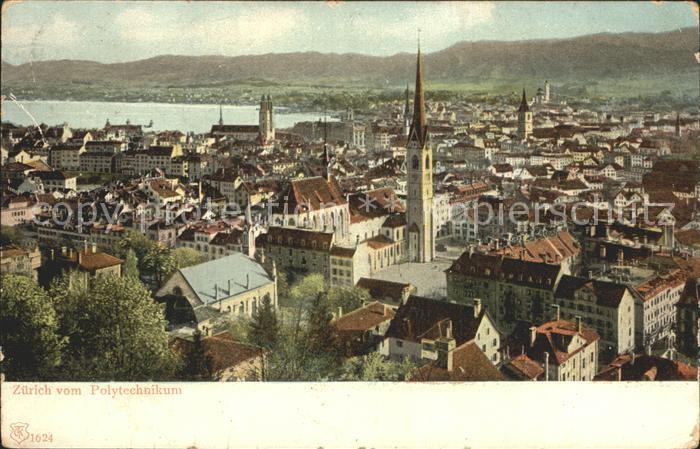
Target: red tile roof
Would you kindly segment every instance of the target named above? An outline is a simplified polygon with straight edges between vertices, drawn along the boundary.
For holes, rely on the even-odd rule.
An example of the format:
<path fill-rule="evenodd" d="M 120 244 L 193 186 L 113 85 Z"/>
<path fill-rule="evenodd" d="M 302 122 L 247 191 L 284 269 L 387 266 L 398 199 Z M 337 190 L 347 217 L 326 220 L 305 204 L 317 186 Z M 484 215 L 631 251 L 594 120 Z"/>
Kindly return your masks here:
<path fill-rule="evenodd" d="M 503 374 L 496 368 L 482 351 L 478 347 L 475 342 L 467 342 L 456 348 L 452 353 L 453 359 L 453 368 L 449 371 L 439 366 L 437 362 L 432 362 L 420 368 L 413 376 L 411 380 L 424 382 L 435 381 L 460 381 L 471 382 L 494 381 L 502 381 L 506 380 Z"/>

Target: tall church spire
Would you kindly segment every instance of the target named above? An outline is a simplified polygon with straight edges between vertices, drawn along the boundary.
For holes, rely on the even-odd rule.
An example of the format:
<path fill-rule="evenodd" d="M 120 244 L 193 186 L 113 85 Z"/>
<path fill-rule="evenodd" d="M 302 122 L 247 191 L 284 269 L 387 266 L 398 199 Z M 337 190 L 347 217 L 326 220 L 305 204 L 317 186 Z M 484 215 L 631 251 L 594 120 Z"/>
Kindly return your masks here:
<path fill-rule="evenodd" d="M 518 112 L 525 112 L 529 111 L 529 106 L 527 102 L 525 89 L 523 89 L 521 102 L 519 108 Z"/>
<path fill-rule="evenodd" d="M 528 105 L 526 96 L 525 89 L 523 89 L 521 102 L 518 111 L 518 125 L 517 136 L 520 140 L 525 141 L 532 134 L 533 128 L 533 115 Z"/>
<path fill-rule="evenodd" d="M 223 126 L 224 123 L 223 120 L 222 106 L 220 103 L 220 111 L 219 124 L 221 126 Z"/>
<path fill-rule="evenodd" d="M 420 44 L 419 44 L 417 53 L 416 76 L 415 87 L 414 104 L 413 119 L 409 136 L 409 142 L 413 140 L 417 141 L 422 148 L 424 146 L 427 138 L 427 129 L 425 108 L 423 84 L 423 77 L 422 70 Z"/>

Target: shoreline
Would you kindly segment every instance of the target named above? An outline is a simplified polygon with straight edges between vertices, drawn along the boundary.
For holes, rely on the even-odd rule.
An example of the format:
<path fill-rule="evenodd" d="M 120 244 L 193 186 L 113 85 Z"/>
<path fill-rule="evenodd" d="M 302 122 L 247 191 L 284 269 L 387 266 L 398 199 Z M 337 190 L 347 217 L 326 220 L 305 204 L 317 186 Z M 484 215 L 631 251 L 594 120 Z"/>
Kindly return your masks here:
<path fill-rule="evenodd" d="M 3 95 L 1 100 L 11 104 L 15 102 L 20 103 L 87 103 L 137 105 L 185 106 L 200 107 L 209 106 L 218 110 L 220 106 L 225 109 L 228 108 L 259 108 L 259 104 L 237 103 L 223 103 L 219 104 L 204 102 L 189 102 L 191 103 L 175 102 L 143 101 L 128 101 L 122 100 L 118 101 L 110 100 L 101 100 L 97 99 L 93 100 L 54 99 L 40 98 L 15 98 L 14 101 Z M 323 111 L 309 110 L 284 106 L 274 106 L 275 113 L 281 114 L 308 113 L 314 113 L 323 114 Z"/>

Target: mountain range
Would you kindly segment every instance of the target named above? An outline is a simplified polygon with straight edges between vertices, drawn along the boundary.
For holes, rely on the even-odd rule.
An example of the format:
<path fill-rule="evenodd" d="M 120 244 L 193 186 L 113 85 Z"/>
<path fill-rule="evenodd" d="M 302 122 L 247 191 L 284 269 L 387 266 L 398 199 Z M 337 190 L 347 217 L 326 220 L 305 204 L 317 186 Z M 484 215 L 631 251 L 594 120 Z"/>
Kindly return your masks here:
<path fill-rule="evenodd" d="M 415 55 L 406 53 L 383 57 L 350 53 L 342 54 L 310 52 L 235 56 L 188 56 L 164 55 L 142 60 L 120 63 L 105 63 L 77 60 L 58 60 L 40 61 L 15 65 L 2 61 L 2 87 L 25 87 L 46 88 L 70 85 L 105 86 L 126 86 L 142 88 L 157 86 L 206 87 L 258 82 L 313 85 L 320 82 L 327 85 L 396 86 L 411 83 L 414 77 Z M 482 82 L 486 80 L 550 79 L 562 82 L 583 82 L 602 79 L 664 78 L 671 76 L 697 74 L 698 27 L 659 33 L 604 33 L 565 39 L 461 42 L 424 56 L 424 73 L 428 82 L 443 84 Z"/>

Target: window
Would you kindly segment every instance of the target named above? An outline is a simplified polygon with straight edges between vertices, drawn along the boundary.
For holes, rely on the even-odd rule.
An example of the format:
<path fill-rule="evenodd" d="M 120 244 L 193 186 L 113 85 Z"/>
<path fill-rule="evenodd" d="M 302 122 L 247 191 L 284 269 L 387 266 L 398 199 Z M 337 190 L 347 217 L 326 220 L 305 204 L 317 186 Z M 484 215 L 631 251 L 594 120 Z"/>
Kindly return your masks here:
<path fill-rule="evenodd" d="M 402 348 L 403 346 L 403 342 L 402 340 L 398 340 L 396 341 L 397 347 Z"/>
<path fill-rule="evenodd" d="M 414 155 L 412 159 L 412 169 L 417 170 L 419 169 L 419 161 L 418 157 Z"/>
<path fill-rule="evenodd" d="M 492 346 L 495 347 L 497 346 L 497 340 L 495 337 L 492 342 Z"/>

